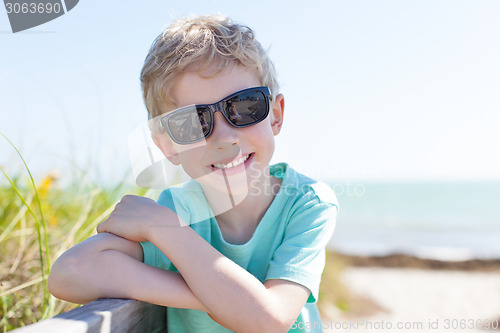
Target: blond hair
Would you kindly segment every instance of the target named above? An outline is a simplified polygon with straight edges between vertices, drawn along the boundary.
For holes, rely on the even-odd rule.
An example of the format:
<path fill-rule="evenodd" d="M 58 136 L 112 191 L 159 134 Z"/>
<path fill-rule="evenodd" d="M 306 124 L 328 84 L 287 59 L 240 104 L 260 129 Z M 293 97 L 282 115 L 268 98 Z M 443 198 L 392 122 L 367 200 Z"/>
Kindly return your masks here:
<path fill-rule="evenodd" d="M 167 111 L 169 107 L 175 108 L 175 104 L 169 96 L 169 90 L 174 84 L 179 75 L 187 71 L 200 71 L 207 68 L 214 69 L 210 76 L 216 75 L 221 71 L 232 66 L 240 65 L 256 70 L 261 86 L 269 86 L 274 97 L 278 92 L 279 88 L 274 67 L 267 54 L 255 37 L 253 30 L 246 26 L 233 22 L 227 17 L 215 15 L 178 19 L 165 29 L 154 41 L 149 51 L 140 75 L 144 101 L 151 119 Z"/>

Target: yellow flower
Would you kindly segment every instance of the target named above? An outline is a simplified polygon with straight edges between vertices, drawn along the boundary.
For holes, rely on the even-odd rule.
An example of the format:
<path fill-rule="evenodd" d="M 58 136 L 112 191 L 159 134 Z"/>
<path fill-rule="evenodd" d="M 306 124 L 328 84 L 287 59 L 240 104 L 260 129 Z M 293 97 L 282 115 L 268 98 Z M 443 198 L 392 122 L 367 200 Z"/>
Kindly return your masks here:
<path fill-rule="evenodd" d="M 46 220 L 50 226 L 54 226 L 58 224 L 59 220 L 54 214 L 53 210 L 49 201 L 48 195 L 50 191 L 55 185 L 57 180 L 57 176 L 53 173 L 49 173 L 49 174 L 42 178 L 37 189 L 39 197 L 41 201 L 41 208 L 46 218 Z"/>
<path fill-rule="evenodd" d="M 59 220 L 57 216 L 51 216 L 49 219 L 49 224 L 50 226 L 54 226 L 58 225 Z"/>
<path fill-rule="evenodd" d="M 39 196 L 43 198 L 47 196 L 48 191 L 52 188 L 57 179 L 56 175 L 51 173 L 42 178 L 42 179 L 39 186 L 38 185 L 38 190 Z"/>

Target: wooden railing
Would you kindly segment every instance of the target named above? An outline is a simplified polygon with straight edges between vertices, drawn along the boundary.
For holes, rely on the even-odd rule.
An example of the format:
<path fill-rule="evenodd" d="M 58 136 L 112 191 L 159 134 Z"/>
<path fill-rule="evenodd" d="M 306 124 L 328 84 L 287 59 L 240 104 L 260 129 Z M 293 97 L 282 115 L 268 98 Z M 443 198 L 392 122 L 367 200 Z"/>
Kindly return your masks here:
<path fill-rule="evenodd" d="M 134 300 L 122 299 L 100 299 L 50 319 L 45 320 L 11 331 L 17 333 L 56 333 L 61 332 L 84 333 L 115 333 L 127 332 L 154 333 L 167 332 L 166 325 L 166 308 Z"/>

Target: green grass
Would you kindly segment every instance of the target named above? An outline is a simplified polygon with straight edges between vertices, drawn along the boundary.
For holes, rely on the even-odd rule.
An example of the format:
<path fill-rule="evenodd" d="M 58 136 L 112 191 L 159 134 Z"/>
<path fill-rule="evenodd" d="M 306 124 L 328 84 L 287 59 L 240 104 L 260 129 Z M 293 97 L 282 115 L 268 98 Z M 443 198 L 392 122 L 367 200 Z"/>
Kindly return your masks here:
<path fill-rule="evenodd" d="M 124 194 L 134 194 L 156 198 L 158 193 L 150 192 L 122 182 L 105 188 L 90 181 L 86 174 L 82 173 L 69 185 L 62 186 L 55 175 L 48 174 L 38 180 L 33 177 L 28 166 L 15 146 L 0 131 L 0 138 L 8 141 L 25 168 L 13 175 L 8 173 L 4 166 L 0 165 L 0 332 L 24 326 L 74 308 L 77 305 L 56 299 L 48 293 L 46 280 L 49 272 L 51 263 L 66 250 L 94 234 L 96 226 L 110 214 L 116 203 Z M 342 261 L 329 254 L 320 292 L 320 308 L 331 303 L 338 308 L 348 310 L 349 306 L 348 292 L 339 279 L 340 273 L 343 268 Z"/>
<path fill-rule="evenodd" d="M 347 265 L 344 259 L 333 252 L 327 251 L 326 255 L 325 266 L 320 287 L 318 305 L 320 311 L 324 317 L 329 317 L 328 310 L 332 305 L 340 311 L 345 312 L 351 310 L 351 294 L 341 278 L 341 274 Z"/>
<path fill-rule="evenodd" d="M 1 132 L 0 138 L 8 141 L 25 168 L 14 175 L 8 173 L 4 166 L 0 165 L 0 331 L 3 332 L 41 320 L 75 307 L 75 305 L 56 299 L 48 293 L 46 280 L 52 263 L 61 254 L 74 245 L 94 234 L 96 226 L 107 217 L 118 200 L 125 194 L 150 195 L 145 190 L 130 186 L 123 182 L 104 188 L 91 182 L 85 174 L 81 174 L 72 184 L 62 187 L 55 176 L 50 174 L 39 180 L 34 179 L 20 152 Z"/>

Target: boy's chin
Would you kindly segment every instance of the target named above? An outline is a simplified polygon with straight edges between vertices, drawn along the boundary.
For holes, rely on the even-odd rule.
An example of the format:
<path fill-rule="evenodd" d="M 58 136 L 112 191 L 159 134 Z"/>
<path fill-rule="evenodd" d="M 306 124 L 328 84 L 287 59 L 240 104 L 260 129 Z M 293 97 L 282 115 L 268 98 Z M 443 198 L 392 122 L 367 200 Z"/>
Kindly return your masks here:
<path fill-rule="evenodd" d="M 216 216 L 232 209 L 246 199 L 250 192 L 246 177 L 227 177 L 223 179 L 216 177 L 212 174 L 197 180 L 201 185 L 205 195 L 211 207 L 213 212 Z"/>
<path fill-rule="evenodd" d="M 241 196 L 246 196 L 249 191 L 249 181 L 247 176 L 245 172 L 235 174 L 231 175 L 225 175 L 219 172 L 215 172 L 196 179 L 203 187 L 206 191 L 218 193 L 222 195 L 226 193 L 229 194 Z"/>

